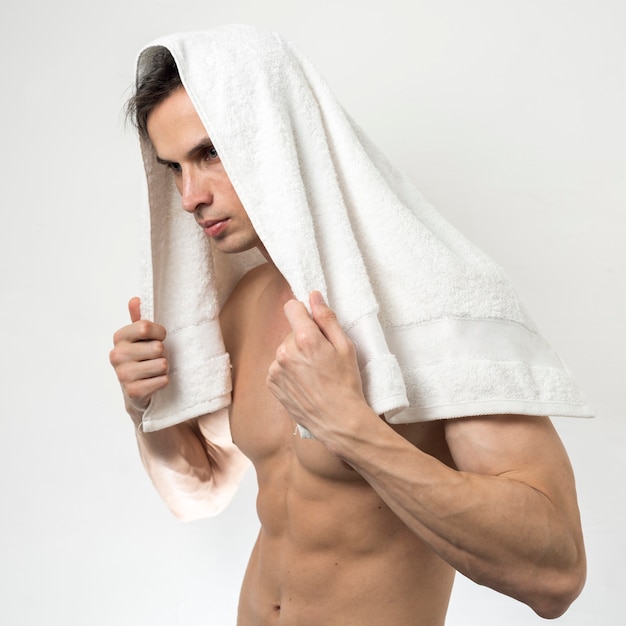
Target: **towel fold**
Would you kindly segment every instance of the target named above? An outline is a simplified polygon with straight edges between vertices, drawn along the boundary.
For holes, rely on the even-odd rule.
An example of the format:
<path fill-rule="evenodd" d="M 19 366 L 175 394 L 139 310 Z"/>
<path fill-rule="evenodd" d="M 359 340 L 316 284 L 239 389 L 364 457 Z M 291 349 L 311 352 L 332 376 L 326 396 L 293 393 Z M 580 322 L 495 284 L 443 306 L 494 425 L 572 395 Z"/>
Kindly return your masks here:
<path fill-rule="evenodd" d="M 145 47 L 138 56 L 137 73 L 143 75 L 155 51 L 165 46 L 174 57 L 184 85 L 265 248 L 299 300 L 308 303 L 308 293 L 319 289 L 356 345 L 366 399 L 372 408 L 392 424 L 489 414 L 593 416 L 572 376 L 537 330 L 501 269 L 466 239 L 424 200 L 409 180 L 395 169 L 342 109 L 319 74 L 295 48 L 276 33 L 240 25 L 161 38 Z M 145 273 L 142 315 L 166 326 L 171 372 L 171 385 L 155 394 L 143 418 L 143 429 L 150 432 L 230 406 L 230 369 L 218 322 L 219 310 L 243 273 L 265 260 L 256 250 L 227 256 L 215 250 L 191 217 L 180 209 L 180 200 L 167 169 L 157 164 L 150 141 L 141 140 L 148 185 L 148 209 L 145 213 Z"/>

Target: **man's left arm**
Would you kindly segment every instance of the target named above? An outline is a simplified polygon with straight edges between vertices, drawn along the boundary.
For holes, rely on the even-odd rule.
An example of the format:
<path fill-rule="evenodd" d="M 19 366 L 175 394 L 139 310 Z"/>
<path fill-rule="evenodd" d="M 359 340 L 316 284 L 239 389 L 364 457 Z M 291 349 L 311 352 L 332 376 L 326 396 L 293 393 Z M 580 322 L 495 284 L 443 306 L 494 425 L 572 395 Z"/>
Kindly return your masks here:
<path fill-rule="evenodd" d="M 560 616 L 580 593 L 585 580 L 585 554 L 572 469 L 560 439 L 548 418 L 521 416 L 495 416 L 454 419 L 445 422 L 446 437 L 456 470 L 421 451 L 394 431 L 368 407 L 363 396 L 353 346 L 318 293 L 311 296 L 312 320 L 301 303 L 289 302 L 284 309 L 294 332 L 281 345 L 268 375 L 268 385 L 297 422 L 309 429 L 313 435 L 363 476 L 400 519 L 450 565 L 473 580 L 522 601 L 545 618 Z"/>

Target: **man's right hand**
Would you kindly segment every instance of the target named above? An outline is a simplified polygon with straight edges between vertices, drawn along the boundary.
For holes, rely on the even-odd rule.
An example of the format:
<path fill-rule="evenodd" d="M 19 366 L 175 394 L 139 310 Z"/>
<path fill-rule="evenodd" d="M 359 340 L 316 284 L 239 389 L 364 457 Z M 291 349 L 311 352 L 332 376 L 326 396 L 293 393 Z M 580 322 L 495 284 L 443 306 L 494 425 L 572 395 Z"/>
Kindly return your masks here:
<path fill-rule="evenodd" d="M 132 323 L 118 330 L 113 337 L 114 347 L 110 353 L 110 361 L 121 384 L 125 398 L 128 412 L 135 421 L 140 420 L 143 412 L 147 407 L 153 394 L 167 385 L 169 381 L 168 373 L 169 367 L 163 342 L 166 336 L 165 327 L 141 318 L 139 298 L 135 297 L 127 303 Z"/>

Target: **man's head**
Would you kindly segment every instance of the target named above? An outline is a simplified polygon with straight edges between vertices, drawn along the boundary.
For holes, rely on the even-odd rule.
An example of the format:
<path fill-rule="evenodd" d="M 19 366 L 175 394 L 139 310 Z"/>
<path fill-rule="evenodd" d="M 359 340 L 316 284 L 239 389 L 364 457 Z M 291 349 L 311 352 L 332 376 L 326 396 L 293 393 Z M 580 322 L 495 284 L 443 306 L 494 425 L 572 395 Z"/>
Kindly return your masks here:
<path fill-rule="evenodd" d="M 195 133 L 195 143 L 167 135 L 172 117 L 159 114 L 159 123 L 154 125 L 156 109 L 180 90 L 184 89 L 219 155 L 217 160 L 207 151 L 203 175 L 215 171 L 216 162 L 222 164 L 261 240 L 276 259 L 281 257 L 280 242 L 283 229 L 290 234 L 289 238 L 303 243 L 315 237 L 312 211 L 322 204 L 340 201 L 332 159 L 324 143 L 328 130 L 323 123 L 316 91 L 330 102 L 331 113 L 338 108 L 320 78 L 283 39 L 273 33 L 250 27 L 226 26 L 203 33 L 180 33 L 161 38 L 145 47 L 137 59 L 137 90 L 128 107 L 131 118 L 139 129 L 148 178 L 151 216 L 159 220 L 173 209 L 168 180 L 172 176 L 184 197 L 184 206 L 192 209 L 196 197 L 195 219 L 202 223 L 221 218 L 225 205 L 218 206 L 214 193 L 211 211 L 208 206 L 209 190 L 192 185 L 201 194 L 188 194 L 188 182 L 195 182 L 186 175 L 201 172 L 186 166 L 194 165 L 188 152 L 205 140 Z M 220 238 L 219 249 L 224 251 L 242 250 L 232 236 Z M 165 107 L 161 112 L 174 111 L 178 120 L 199 121 L 176 107 Z M 170 167 L 155 167 L 155 154 Z M 332 201 L 321 200 L 322 195 L 332 196 Z"/>
<path fill-rule="evenodd" d="M 218 247 L 226 252 L 239 252 L 261 244 L 207 134 L 205 129 L 184 89 L 174 58 L 166 48 L 157 48 L 149 58 L 142 74 L 137 81 L 135 93 L 127 103 L 127 114 L 143 138 L 151 142 L 157 156 L 157 161 L 170 170 L 176 186 L 181 195 L 183 209 L 194 215 L 196 220 Z"/>
<path fill-rule="evenodd" d="M 145 70 L 137 80 L 134 94 L 128 101 L 126 107 L 127 118 L 131 120 L 143 137 L 148 138 L 147 125 L 148 116 L 154 108 L 180 87 L 182 83 L 174 58 L 166 48 L 162 47 L 154 50 L 147 62 Z"/>

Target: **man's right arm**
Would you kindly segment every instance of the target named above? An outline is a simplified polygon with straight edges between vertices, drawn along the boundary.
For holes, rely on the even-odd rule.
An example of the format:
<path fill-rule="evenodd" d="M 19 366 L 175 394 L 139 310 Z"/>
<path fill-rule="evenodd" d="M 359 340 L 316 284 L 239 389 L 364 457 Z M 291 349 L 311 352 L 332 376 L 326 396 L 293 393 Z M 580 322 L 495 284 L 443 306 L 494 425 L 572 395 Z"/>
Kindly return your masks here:
<path fill-rule="evenodd" d="M 114 334 L 114 347 L 110 354 L 110 359 L 122 387 L 126 408 L 136 426 L 136 434 L 142 462 L 159 494 L 178 519 L 189 520 L 215 515 L 225 508 L 232 497 L 249 463 L 232 441 L 229 428 L 227 411 L 201 417 L 155 432 L 146 433 L 141 430 L 141 418 L 154 393 L 169 383 L 167 357 L 163 342 L 167 333 L 164 327 L 140 318 L 140 300 L 134 297 L 129 303 L 131 324 L 120 329 Z"/>

